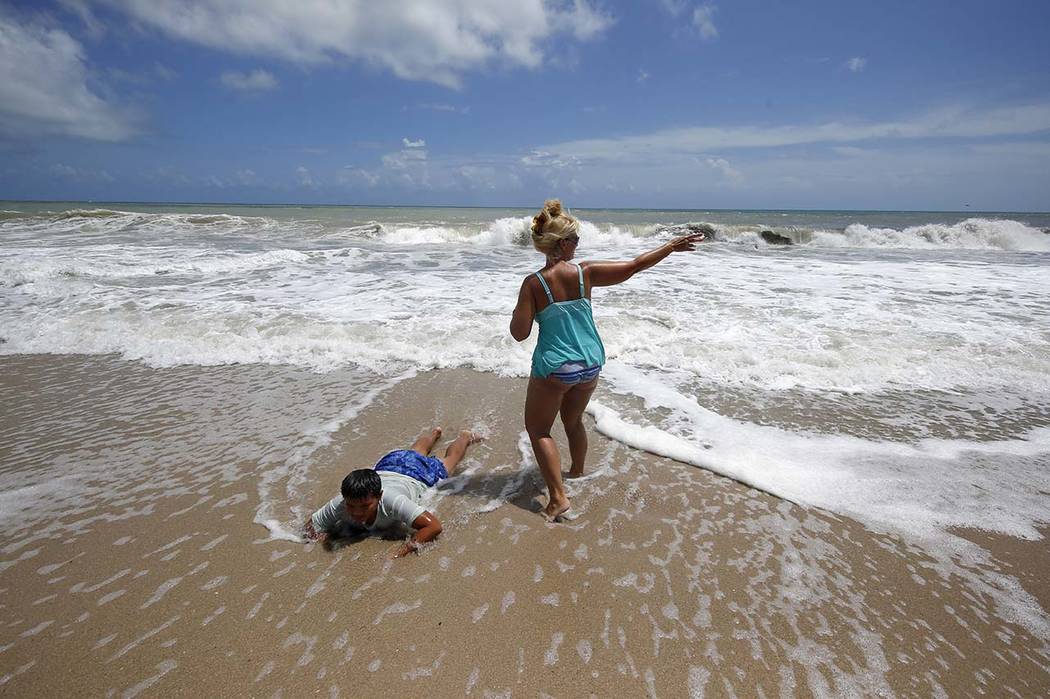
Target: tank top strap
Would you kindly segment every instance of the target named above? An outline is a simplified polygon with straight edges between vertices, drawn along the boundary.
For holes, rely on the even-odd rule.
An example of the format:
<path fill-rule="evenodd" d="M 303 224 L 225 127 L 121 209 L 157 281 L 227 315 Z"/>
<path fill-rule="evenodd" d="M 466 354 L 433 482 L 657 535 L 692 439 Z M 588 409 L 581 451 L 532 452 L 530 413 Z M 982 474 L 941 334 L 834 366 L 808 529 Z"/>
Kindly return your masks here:
<path fill-rule="evenodd" d="M 577 264 L 578 273 L 579 281 L 579 298 L 585 298 L 584 274 L 583 273 L 582 266 Z"/>
<path fill-rule="evenodd" d="M 547 283 L 543 277 L 540 272 L 536 272 L 535 275 L 540 282 L 544 290 L 550 304 L 554 304 L 555 302 L 553 296 L 549 287 Z"/>

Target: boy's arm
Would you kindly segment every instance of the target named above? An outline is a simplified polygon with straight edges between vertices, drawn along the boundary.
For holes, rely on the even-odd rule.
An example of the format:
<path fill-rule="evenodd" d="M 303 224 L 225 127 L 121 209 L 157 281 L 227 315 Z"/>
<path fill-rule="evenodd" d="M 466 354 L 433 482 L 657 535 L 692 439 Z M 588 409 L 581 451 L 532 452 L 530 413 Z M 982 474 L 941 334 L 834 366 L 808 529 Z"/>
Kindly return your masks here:
<path fill-rule="evenodd" d="M 305 537 L 308 541 L 317 541 L 323 543 L 330 537 L 326 531 L 317 531 L 314 526 L 312 517 L 307 520 L 303 528 L 303 530 Z"/>
<path fill-rule="evenodd" d="M 318 510 L 308 519 L 303 528 L 304 537 L 309 541 L 325 541 L 329 538 L 328 533 L 340 523 L 340 512 L 342 505 L 342 496 L 336 496 Z"/>
<path fill-rule="evenodd" d="M 418 550 L 419 545 L 430 541 L 437 537 L 442 531 L 442 524 L 436 516 L 426 510 L 410 524 L 415 531 L 410 540 L 401 545 L 392 557 L 399 558 Z"/>

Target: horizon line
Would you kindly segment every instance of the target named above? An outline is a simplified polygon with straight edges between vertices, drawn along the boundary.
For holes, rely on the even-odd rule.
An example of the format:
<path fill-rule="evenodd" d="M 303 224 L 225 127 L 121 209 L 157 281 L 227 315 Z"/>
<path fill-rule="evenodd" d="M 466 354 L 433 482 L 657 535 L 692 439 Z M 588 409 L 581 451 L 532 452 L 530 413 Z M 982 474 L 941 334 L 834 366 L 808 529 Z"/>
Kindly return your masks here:
<path fill-rule="evenodd" d="M 15 203 L 50 204 L 60 203 L 100 205 L 117 204 L 173 206 L 226 206 L 292 208 L 424 208 L 447 209 L 515 209 L 532 210 L 536 205 L 463 205 L 441 204 L 357 204 L 335 203 L 301 203 L 283 202 L 279 203 L 216 201 L 175 201 L 129 200 L 25 199 L 0 199 L 0 203 Z M 597 211 L 652 211 L 711 212 L 792 212 L 807 213 L 830 212 L 871 213 L 940 213 L 963 214 L 973 213 L 984 214 L 1039 214 L 1050 215 L 1050 211 L 1027 210 L 943 209 L 886 209 L 852 208 L 833 209 L 825 208 L 724 208 L 710 207 L 696 208 L 674 207 L 619 207 L 597 206 L 572 206 L 572 210 Z"/>

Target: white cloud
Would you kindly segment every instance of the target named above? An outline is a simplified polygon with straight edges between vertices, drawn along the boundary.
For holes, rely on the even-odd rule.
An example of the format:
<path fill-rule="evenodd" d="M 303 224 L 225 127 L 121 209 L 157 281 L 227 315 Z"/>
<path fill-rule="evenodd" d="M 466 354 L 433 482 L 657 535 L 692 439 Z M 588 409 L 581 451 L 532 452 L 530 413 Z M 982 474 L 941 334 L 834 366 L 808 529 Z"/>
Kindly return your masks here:
<path fill-rule="evenodd" d="M 650 76 L 650 75 L 647 71 L 643 69 L 639 69 L 637 79 L 639 83 L 645 82 Z"/>
<path fill-rule="evenodd" d="M 233 89 L 244 92 L 262 92 L 274 89 L 278 86 L 278 82 L 272 74 L 262 69 L 257 69 L 251 72 L 228 71 L 222 72 L 221 79 L 222 84 Z"/>
<path fill-rule="evenodd" d="M 64 163 L 57 163 L 50 168 L 49 173 L 54 176 L 61 178 L 75 181 L 97 183 L 109 183 L 114 181 L 114 177 L 105 170 L 95 170 L 75 167 Z"/>
<path fill-rule="evenodd" d="M 296 179 L 300 185 L 305 188 L 315 188 L 317 185 L 308 169 L 304 166 L 300 166 L 296 168 L 295 173 Z"/>
<path fill-rule="evenodd" d="M 544 63 L 544 43 L 560 34 L 592 39 L 611 25 L 612 19 L 591 6 L 587 0 L 554 3 L 549 0 L 443 0 L 400 0 L 396 2 L 361 0 L 227 0 L 97 0 L 120 8 L 138 22 L 183 40 L 241 54 L 274 57 L 305 65 L 347 59 L 382 67 L 402 78 L 429 81 L 457 88 L 464 73 L 498 62 L 534 69 Z"/>
<path fill-rule="evenodd" d="M 844 157 L 864 157 L 875 153 L 877 151 L 853 146 L 840 146 L 832 149 L 835 152 Z"/>
<path fill-rule="evenodd" d="M 616 138 L 581 140 L 540 146 L 521 161 L 527 164 L 548 164 L 554 162 L 651 162 L 740 148 L 770 148 L 820 143 L 838 144 L 878 140 L 910 140 L 932 138 L 977 138 L 1031 134 L 1050 129 L 1050 102 L 1023 106 L 983 109 L 945 108 L 904 120 L 868 123 L 827 122 L 823 124 L 803 125 L 710 127 L 694 127 L 660 130 L 645 134 Z"/>
<path fill-rule="evenodd" d="M 357 165 L 346 165 L 336 176 L 337 183 L 348 188 L 382 189 L 388 191 L 416 191 L 461 193 L 466 190 L 484 193 L 518 191 L 523 187 L 521 166 L 509 156 L 487 157 L 443 157 L 433 158 L 424 147 L 407 147 L 382 155 L 375 167 L 368 168 Z M 422 142 L 405 139 L 412 144 Z"/>
<path fill-rule="evenodd" d="M 1046 159 L 1050 163 L 1050 142 L 1028 141 L 1030 142 L 1015 142 L 992 144 L 976 144 L 971 146 L 970 150 L 977 153 L 1000 156 L 1006 155 L 1029 159 Z"/>
<path fill-rule="evenodd" d="M 163 165 L 155 168 L 142 174 L 142 178 L 146 181 L 154 183 L 162 183 L 168 186 L 183 187 L 194 185 L 194 180 L 184 173 L 170 166 Z"/>
<path fill-rule="evenodd" d="M 412 141 L 406 138 L 402 140 L 404 146 L 402 150 L 386 154 L 381 157 L 381 170 L 370 174 L 382 181 L 412 188 L 429 188 L 431 184 L 430 168 L 428 160 L 428 154 L 423 139 Z"/>
<path fill-rule="evenodd" d="M 743 177 L 742 173 L 738 170 L 732 167 L 726 159 L 722 158 L 709 158 L 705 158 L 705 164 L 712 169 L 722 174 L 729 182 L 736 183 L 742 181 Z"/>
<path fill-rule="evenodd" d="M 557 31 L 561 25 L 570 27 L 574 37 L 581 39 L 590 39 L 604 31 L 613 24 L 613 19 L 591 7 L 586 0 L 574 0 L 571 8 L 564 10 L 549 10 L 551 17 L 551 29 Z M 550 3 L 548 7 L 554 4 Z"/>
<path fill-rule="evenodd" d="M 130 138 L 136 131 L 133 117 L 128 111 L 108 102 L 91 91 L 87 85 L 87 70 L 81 45 L 64 31 L 37 24 L 24 23 L 0 9 L 0 136 L 19 138 L 43 135 L 63 135 L 105 141 L 121 141 Z"/>
<path fill-rule="evenodd" d="M 693 14 L 693 23 L 703 39 L 713 39 L 718 37 L 718 31 L 713 22 L 712 16 L 717 9 L 715 5 L 706 4 L 695 7 Z"/>
<path fill-rule="evenodd" d="M 158 62 L 154 62 L 154 74 L 160 79 L 166 81 L 172 80 L 178 76 L 177 72 L 170 68 Z"/>
<path fill-rule="evenodd" d="M 855 73 L 863 71 L 867 64 L 867 59 L 863 57 L 852 57 L 846 62 L 846 66 L 851 72 Z"/>
<path fill-rule="evenodd" d="M 670 13 L 675 16 L 682 14 L 686 10 L 687 6 L 686 0 L 661 0 L 661 5 Z"/>
<path fill-rule="evenodd" d="M 382 181 L 379 176 L 362 168 L 348 165 L 336 176 L 337 183 L 343 186 L 349 187 L 364 186 L 370 188 L 374 187 Z"/>
<path fill-rule="evenodd" d="M 1049 103 L 998 109 L 946 109 L 899 120 L 868 124 L 774 125 L 766 129 L 748 128 L 660 131 L 619 139 L 547 145 L 524 157 L 517 169 L 528 184 L 542 179 L 544 193 L 563 191 L 572 178 L 586 189 L 587 206 L 699 206 L 701 201 L 726 208 L 960 208 L 966 201 L 989 210 L 1042 210 L 1050 182 L 1046 166 L 1050 148 L 1050 107 Z M 610 184 L 620 187 L 619 196 L 611 193 Z M 625 187 L 635 185 L 633 194 Z"/>
<path fill-rule="evenodd" d="M 440 112 L 444 112 L 464 114 L 469 114 L 469 107 L 457 107 L 457 106 L 445 103 L 420 103 L 417 108 Z"/>
<path fill-rule="evenodd" d="M 108 73 L 113 80 L 139 86 L 149 86 L 161 82 L 167 82 L 176 78 L 178 73 L 156 61 L 152 67 L 146 67 L 133 71 L 129 71 L 117 68 L 109 68 Z"/>
<path fill-rule="evenodd" d="M 537 149 L 520 158 L 520 163 L 528 167 L 541 167 L 551 169 L 560 169 L 580 166 L 580 160 L 575 156 L 571 155 L 565 156 L 556 154 L 546 150 Z"/>
<path fill-rule="evenodd" d="M 406 148 L 399 151 L 386 154 L 381 157 L 381 161 L 386 168 L 394 170 L 402 170 L 413 166 L 414 164 L 427 161 L 427 150 L 412 148 Z"/>
<path fill-rule="evenodd" d="M 75 15 L 80 19 L 84 26 L 84 30 L 89 37 L 96 40 L 102 38 L 106 32 L 106 27 L 104 23 L 96 17 L 94 13 L 88 5 L 86 0 L 58 0 L 58 4 L 67 11 Z"/>
<path fill-rule="evenodd" d="M 455 172 L 463 181 L 463 185 L 470 189 L 496 191 L 509 188 L 520 187 L 520 181 L 515 174 L 506 172 L 498 168 L 487 165 L 480 165 L 466 164 L 456 168 Z"/>

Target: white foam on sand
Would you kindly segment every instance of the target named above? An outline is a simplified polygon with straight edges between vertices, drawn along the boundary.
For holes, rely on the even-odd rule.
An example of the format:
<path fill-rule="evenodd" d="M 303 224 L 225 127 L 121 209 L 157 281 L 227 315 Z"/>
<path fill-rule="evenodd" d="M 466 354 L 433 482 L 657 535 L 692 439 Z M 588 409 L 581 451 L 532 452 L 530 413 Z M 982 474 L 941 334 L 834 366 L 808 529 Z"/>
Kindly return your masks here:
<path fill-rule="evenodd" d="M 259 505 L 253 520 L 267 529 L 270 535 L 268 540 L 304 541 L 300 531 L 307 517 L 312 511 L 305 502 L 305 494 L 301 491 L 305 485 L 312 482 L 312 455 L 319 449 L 330 444 L 333 434 L 371 405 L 383 393 L 402 381 L 412 378 L 416 372 L 410 371 L 378 381 L 367 390 L 355 393 L 335 416 L 304 431 L 301 435 L 300 445 L 284 461 L 283 465 L 270 468 L 258 481 Z M 271 513 L 282 513 L 291 510 L 292 517 L 286 520 L 273 517 Z"/>
<path fill-rule="evenodd" d="M 842 435 L 809 434 L 734 420 L 705 409 L 694 400 L 647 378 L 644 373 L 617 366 L 605 371 L 616 388 L 644 398 L 647 407 L 673 411 L 677 435 L 652 425 L 634 425 L 601 401 L 592 401 L 588 409 L 601 433 L 636 448 L 698 466 L 793 502 L 851 516 L 885 531 L 899 531 L 920 539 L 940 538 L 951 527 L 981 528 L 1033 540 L 1042 538 L 1035 527 L 1050 521 L 1043 493 L 1050 487 L 1050 428 L 1033 429 L 1016 439 L 982 443 L 965 440 L 923 440 L 914 444 L 871 440 Z M 1007 459 L 1012 468 L 1000 466 Z"/>
<path fill-rule="evenodd" d="M 695 401 L 660 384 L 648 382 L 643 374 L 616 370 L 610 382 L 646 399 L 647 407 L 671 412 L 676 433 L 631 423 L 599 400 L 588 408 L 600 432 L 625 444 L 723 475 L 791 502 L 849 516 L 877 531 L 904 535 L 907 541 L 920 543 L 936 563 L 929 565 L 944 580 L 962 577 L 974 591 L 994 601 L 997 617 L 1021 625 L 1043 640 L 1050 638 L 1050 619 L 1037 601 L 1013 577 L 999 573 L 990 552 L 951 533 L 954 527 L 982 529 L 1033 540 L 1042 539 L 1037 527 L 1050 521 L 1044 498 L 1050 487 L 1050 428 L 1031 429 L 1018 438 L 991 442 L 927 439 L 912 443 L 877 441 L 839 435 L 810 434 L 732 420 L 702 408 Z M 643 591 L 653 584 L 631 573 L 614 581 L 616 585 Z"/>

